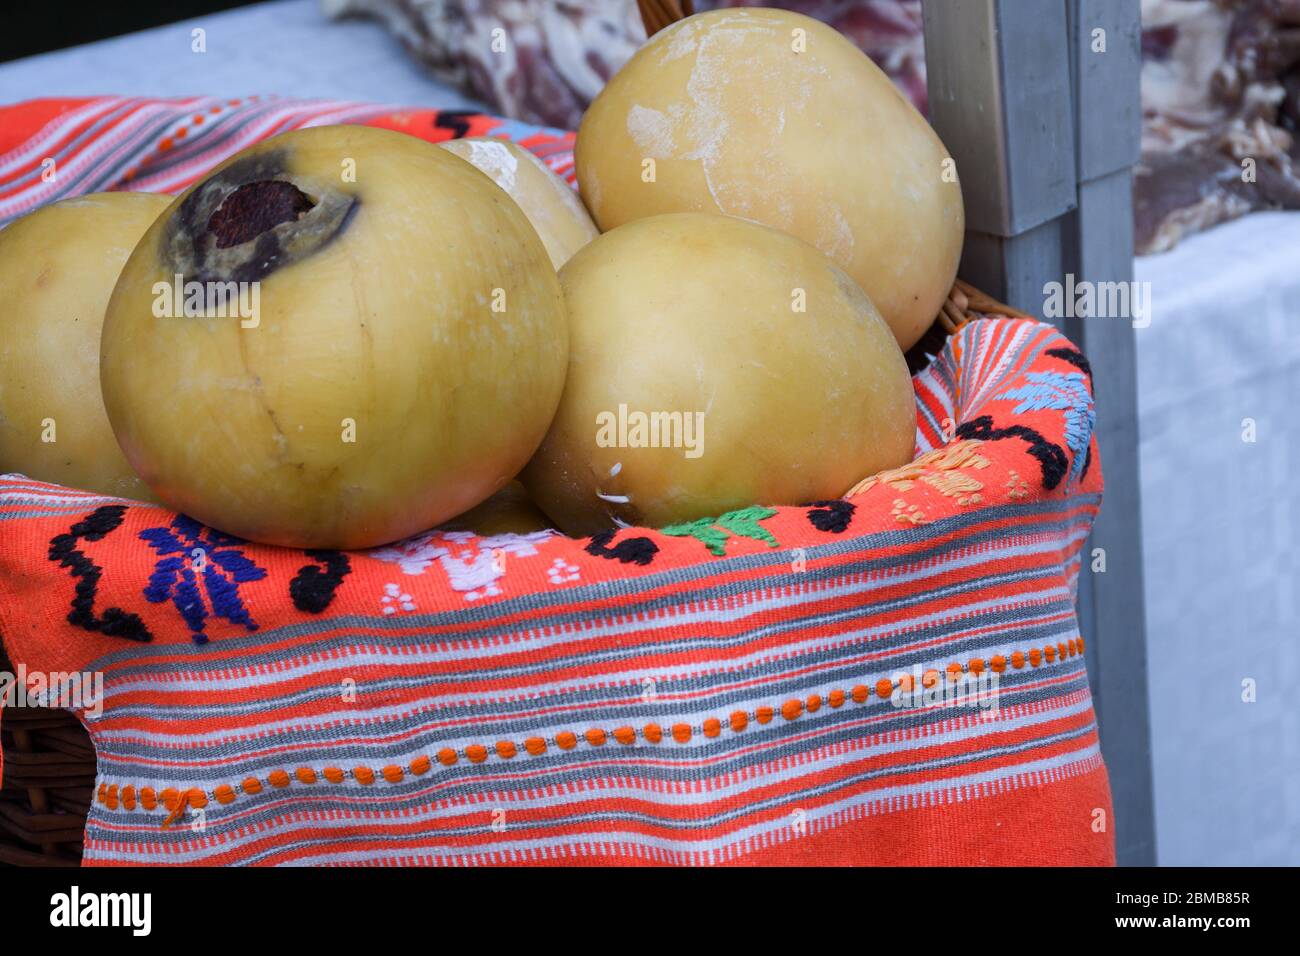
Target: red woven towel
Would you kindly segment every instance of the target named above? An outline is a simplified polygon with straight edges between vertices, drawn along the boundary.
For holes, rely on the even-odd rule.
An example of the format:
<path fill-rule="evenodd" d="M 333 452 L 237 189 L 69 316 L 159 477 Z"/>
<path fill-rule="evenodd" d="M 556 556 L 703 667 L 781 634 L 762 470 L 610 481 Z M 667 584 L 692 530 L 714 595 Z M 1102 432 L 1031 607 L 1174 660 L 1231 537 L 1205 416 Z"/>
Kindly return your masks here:
<path fill-rule="evenodd" d="M 632 527 L 577 541 L 552 533 L 488 537 L 438 530 L 371 552 L 300 551 L 243 543 L 167 510 L 7 476 L 0 478 L 0 637 L 31 688 L 58 674 L 82 675 L 83 700 L 55 699 L 81 715 L 99 751 L 99 782 L 86 833 L 87 864 L 558 863 L 1111 864 L 1111 809 L 1073 604 L 1081 550 L 1101 498 L 1088 363 L 1050 326 L 1003 318 L 966 325 L 916 384 L 918 461 L 877 477 L 847 499 L 777 509 L 757 506 L 667 532 Z M 66 143 L 62 168 L 81 178 L 40 186 L 11 172 L 44 151 L 13 145 L 0 160 L 2 214 L 66 191 L 134 183 L 175 190 L 227 155 L 228 144 L 184 154 L 172 121 L 198 107 L 103 99 L 16 109 L 46 124 L 26 142 Z M 447 115 L 275 102 L 242 109 L 241 143 L 304 122 L 348 118 L 408 127 L 433 139 L 456 128 Z M 169 121 L 111 143 L 74 132 L 103 110 L 124 115 L 160 110 Z M 519 137 L 567 169 L 567 139 L 480 117 L 463 117 L 465 130 Z M 98 181 L 89 170 L 113 167 L 123 176 Z"/>

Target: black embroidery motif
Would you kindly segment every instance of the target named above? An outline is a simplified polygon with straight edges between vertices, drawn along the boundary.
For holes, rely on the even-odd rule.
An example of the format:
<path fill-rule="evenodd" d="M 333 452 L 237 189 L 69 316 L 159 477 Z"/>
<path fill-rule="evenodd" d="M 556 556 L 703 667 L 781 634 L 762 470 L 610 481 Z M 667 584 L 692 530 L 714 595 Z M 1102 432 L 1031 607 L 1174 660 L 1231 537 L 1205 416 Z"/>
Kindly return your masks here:
<path fill-rule="evenodd" d="M 351 570 L 349 557 L 344 553 L 334 550 L 307 550 L 305 555 L 316 563 L 303 566 L 290 583 L 289 590 L 295 608 L 301 611 L 316 614 L 322 613 L 329 606 L 344 578 Z"/>
<path fill-rule="evenodd" d="M 50 542 L 48 559 L 70 570 L 75 583 L 75 593 L 67 619 L 69 623 L 89 631 L 143 643 L 153 641 L 153 636 L 138 615 L 113 607 L 96 616 L 94 608 L 98 587 L 103 570 L 77 548 L 79 541 L 99 541 L 120 526 L 126 509 L 124 505 L 101 506 L 82 520 L 73 524 L 68 533 L 55 536 Z"/>
<path fill-rule="evenodd" d="M 1087 375 L 1090 383 L 1092 382 L 1092 371 L 1088 360 L 1080 351 L 1070 348 L 1061 347 L 1046 350 L 1046 354 L 1063 360 L 1075 366 Z"/>
<path fill-rule="evenodd" d="M 626 538 L 612 548 L 608 545 L 617 532 L 610 530 L 593 536 L 584 549 L 590 554 L 608 559 L 616 559 L 622 563 L 632 563 L 642 566 L 650 564 L 659 549 L 651 539 L 643 537 Z"/>
<path fill-rule="evenodd" d="M 1029 453 L 1038 460 L 1041 468 L 1044 488 L 1049 491 L 1058 486 L 1065 476 L 1069 465 L 1068 457 L 1061 447 L 1047 440 L 1035 430 L 1026 426 L 1015 425 L 1004 428 L 994 428 L 992 416 L 984 415 L 960 425 L 956 430 L 956 436 L 963 439 L 998 440 L 1009 438 L 1020 438 L 1030 444 Z"/>
<path fill-rule="evenodd" d="M 439 110 L 434 121 L 434 127 L 440 129 L 447 129 L 452 131 L 453 138 L 461 138 L 466 136 L 470 128 L 469 118 L 478 115 L 476 111 L 468 110 Z"/>
<path fill-rule="evenodd" d="M 811 502 L 807 516 L 814 527 L 821 531 L 838 534 L 842 533 L 847 529 L 856 509 L 854 504 L 845 499 Z"/>

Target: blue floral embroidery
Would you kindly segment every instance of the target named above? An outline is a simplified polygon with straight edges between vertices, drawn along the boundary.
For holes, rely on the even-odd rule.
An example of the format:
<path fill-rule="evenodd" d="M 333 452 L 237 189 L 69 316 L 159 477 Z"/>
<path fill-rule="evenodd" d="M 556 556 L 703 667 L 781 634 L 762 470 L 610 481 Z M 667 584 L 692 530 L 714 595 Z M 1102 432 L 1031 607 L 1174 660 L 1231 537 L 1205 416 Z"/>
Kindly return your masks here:
<path fill-rule="evenodd" d="M 1081 373 L 1029 372 L 1026 377 L 1029 383 L 1003 392 L 999 398 L 1022 400 L 1013 411 L 1017 415 L 1033 410 L 1062 410 L 1065 414 L 1065 438 L 1072 455 L 1071 480 L 1078 479 L 1085 463 L 1089 444 L 1095 424 L 1095 410 L 1085 375 Z"/>
<path fill-rule="evenodd" d="M 267 572 L 251 561 L 236 547 L 245 543 L 240 539 L 206 527 L 188 516 L 178 514 L 169 527 L 157 527 L 142 530 L 139 535 L 160 556 L 143 594 L 152 603 L 161 603 L 170 599 L 189 627 L 195 643 L 200 645 L 209 641 L 205 632 L 209 604 L 212 614 L 253 631 L 257 629 L 239 595 L 239 585 L 265 578 Z"/>

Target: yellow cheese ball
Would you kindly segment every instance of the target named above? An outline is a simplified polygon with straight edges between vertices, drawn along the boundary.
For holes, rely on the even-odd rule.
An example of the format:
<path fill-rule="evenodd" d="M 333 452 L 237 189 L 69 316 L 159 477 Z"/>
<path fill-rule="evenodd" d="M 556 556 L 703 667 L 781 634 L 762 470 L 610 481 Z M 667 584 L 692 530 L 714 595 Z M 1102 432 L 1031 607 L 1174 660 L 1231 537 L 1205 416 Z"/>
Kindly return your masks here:
<path fill-rule="evenodd" d="M 596 237 L 599 233 L 577 194 L 534 154 L 512 142 L 486 137 L 470 137 L 443 142 L 439 145 L 470 163 L 487 175 L 515 200 L 539 234 L 557 271 L 576 252 Z"/>
<path fill-rule="evenodd" d="M 955 278 L 963 238 L 964 216 L 960 188 L 946 149 L 932 129 L 868 57 L 832 28 L 797 13 L 766 9 L 725 9 L 695 15 L 656 34 L 611 80 L 585 113 L 577 138 L 576 163 L 582 197 L 603 232 L 644 216 L 681 211 L 718 212 L 759 221 L 809 241 L 845 269 L 871 297 L 905 351 L 932 324 Z"/>
<path fill-rule="evenodd" d="M 511 533 L 524 534 L 543 530 L 553 527 L 550 521 L 536 506 L 521 483 L 516 479 L 476 507 L 446 523 L 447 528 L 470 530 L 482 537 Z"/>
<path fill-rule="evenodd" d="M 564 394 L 551 429 L 521 478 L 542 509 L 569 535 L 592 534 L 620 523 L 661 527 L 756 504 L 797 504 L 840 496 L 861 478 L 910 461 L 916 429 L 914 394 L 904 358 L 878 311 L 851 278 L 813 247 L 787 234 L 738 218 L 689 213 L 642 218 L 605 234 L 577 254 L 560 273 L 570 318 L 570 366 Z"/>
<path fill-rule="evenodd" d="M 101 376 L 106 409 L 126 456 L 163 502 L 225 532 L 268 543 L 309 548 L 360 548 L 388 542 L 432 527 L 482 502 L 515 476 L 540 442 L 561 394 L 567 358 L 567 328 L 558 278 L 535 231 L 511 198 L 471 166 L 429 143 L 391 131 L 351 126 L 304 129 L 275 137 L 240 153 L 187 192 L 147 233 L 127 263 L 107 310 L 102 339 Z"/>
<path fill-rule="evenodd" d="M 119 274 L 136 243 L 169 204 L 169 196 L 124 192 L 88 195 L 47 205 L 0 230 L 0 472 L 16 471 L 42 481 L 136 500 L 153 500 L 148 488 L 132 471 L 114 436 L 101 399 L 99 381 L 99 344 L 105 309 Z"/>

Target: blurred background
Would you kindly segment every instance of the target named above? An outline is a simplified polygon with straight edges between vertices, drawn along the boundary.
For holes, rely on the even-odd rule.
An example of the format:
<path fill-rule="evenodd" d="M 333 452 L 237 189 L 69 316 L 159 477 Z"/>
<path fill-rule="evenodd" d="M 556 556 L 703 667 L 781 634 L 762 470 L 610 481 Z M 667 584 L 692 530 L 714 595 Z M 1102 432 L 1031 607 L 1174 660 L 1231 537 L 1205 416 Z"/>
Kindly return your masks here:
<path fill-rule="evenodd" d="M 1145 619 L 1157 861 L 1163 865 L 1300 864 L 1300 605 L 1297 601 L 1300 525 L 1300 419 L 1292 412 L 1300 362 L 1300 69 L 1300 0 L 1142 0 L 1142 158 L 1134 177 L 1135 278 L 1151 284 L 1152 322 L 1135 330 L 1145 585 Z M 264 4 L 180 0 L 169 4 L 115 3 L 56 15 L 40 4 L 9 5 L 0 39 L 0 102 L 107 94 L 156 96 L 268 94 L 451 109 L 480 109 L 544 126 L 574 129 L 585 106 L 645 38 L 634 0 L 283 0 Z M 796 9 L 833 24 L 875 60 L 919 110 L 927 110 L 921 0 L 791 0 L 758 4 L 708 0 L 695 6 L 762 5 Z M 511 39 L 503 51 L 490 49 L 496 29 Z M 1042 301 L 1012 304 L 1041 314 Z"/>

